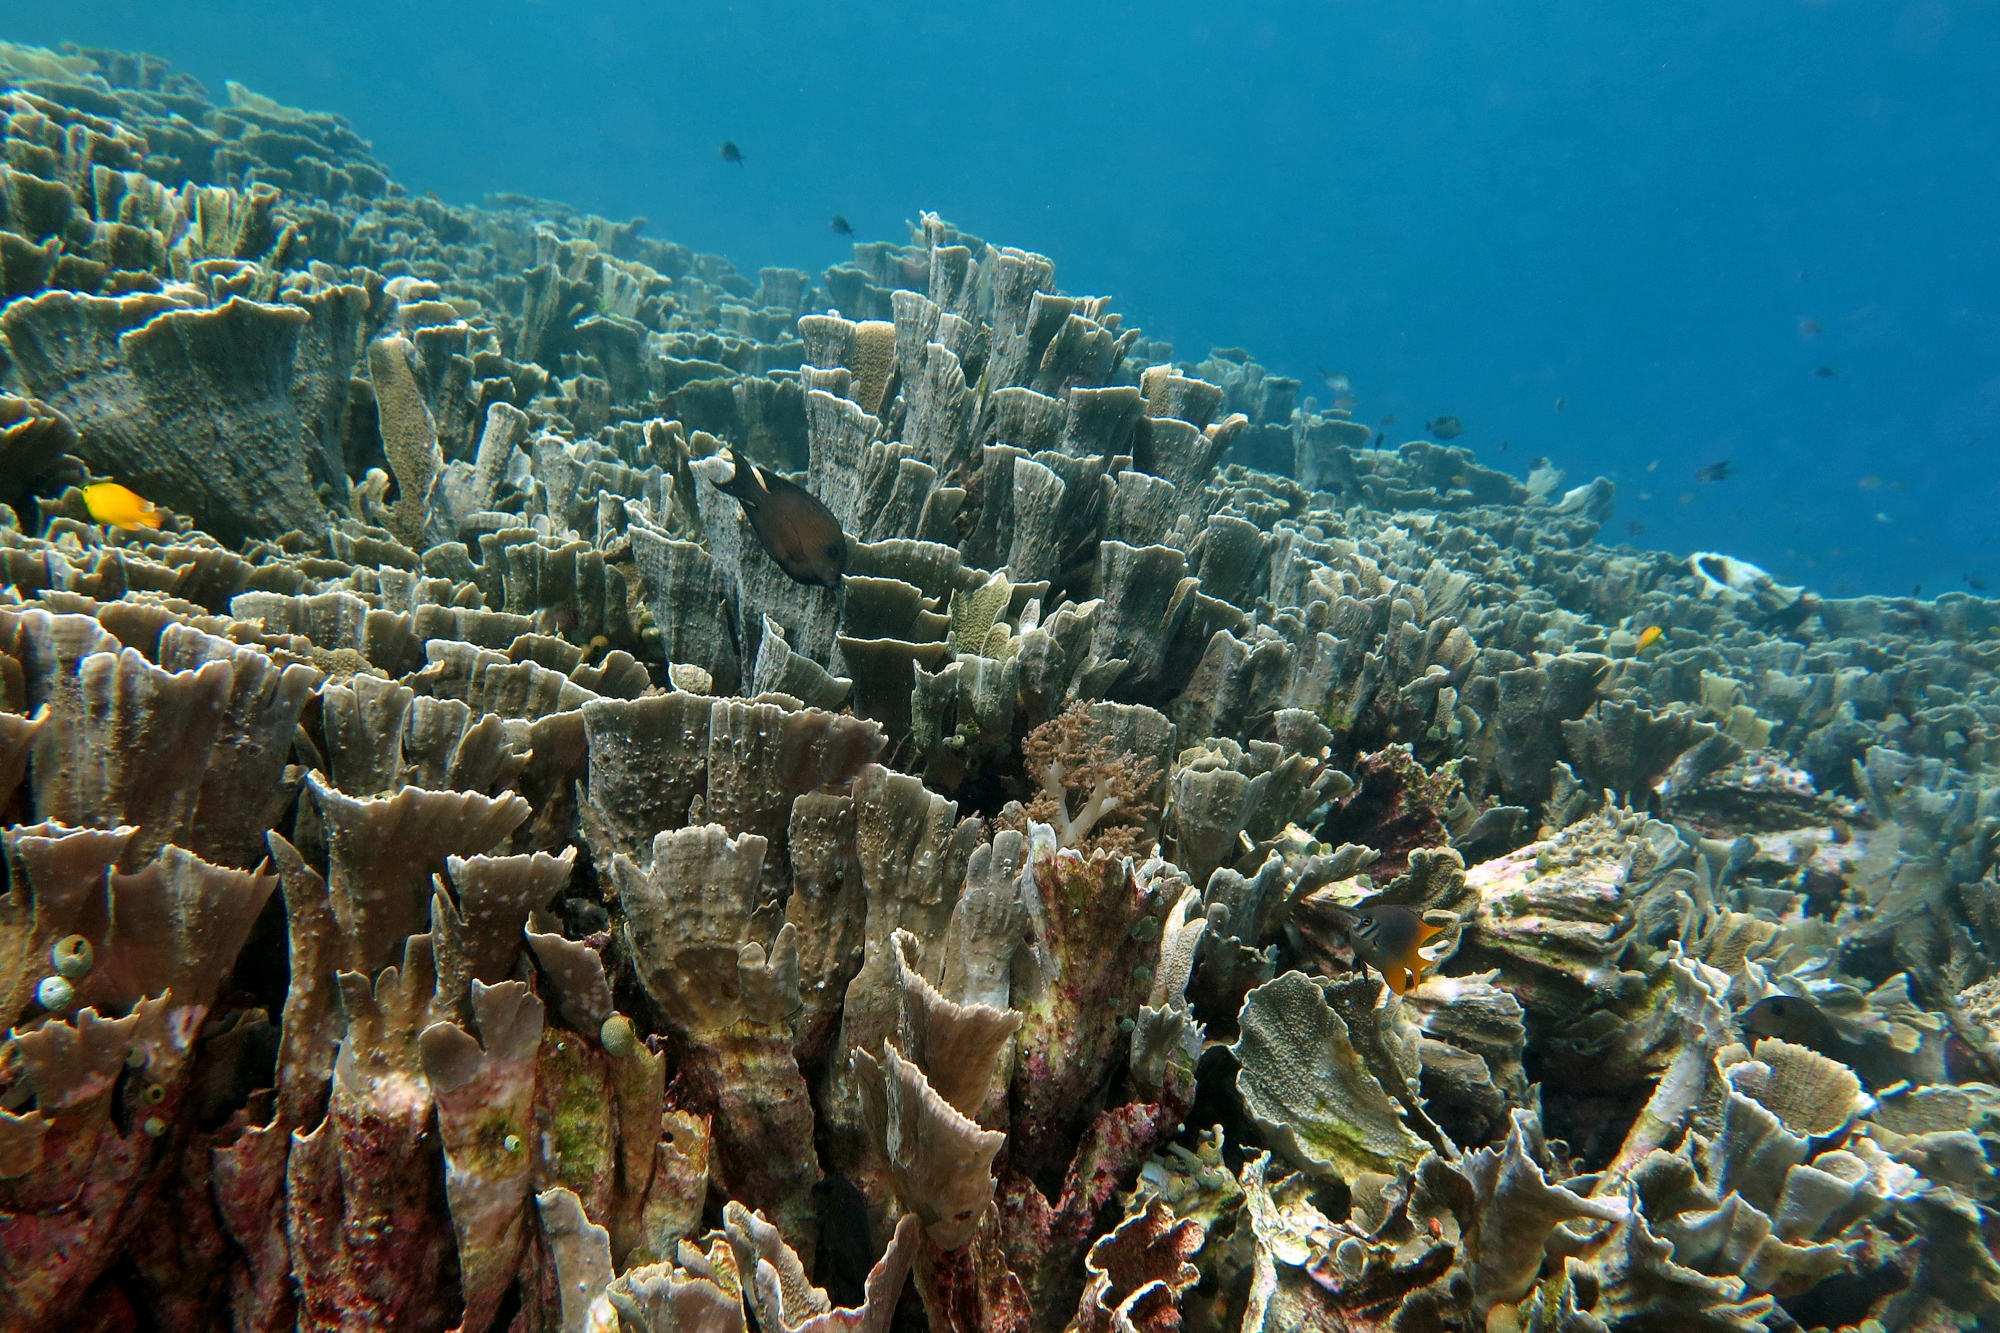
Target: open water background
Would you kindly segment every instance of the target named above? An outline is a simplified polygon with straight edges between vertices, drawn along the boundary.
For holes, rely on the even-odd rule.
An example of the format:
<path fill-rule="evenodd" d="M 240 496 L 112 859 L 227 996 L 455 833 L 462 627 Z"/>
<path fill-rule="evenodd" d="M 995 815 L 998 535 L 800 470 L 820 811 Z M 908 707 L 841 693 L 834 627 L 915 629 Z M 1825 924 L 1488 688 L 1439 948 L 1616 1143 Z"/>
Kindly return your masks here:
<path fill-rule="evenodd" d="M 151 50 L 199 76 L 219 101 L 227 78 L 292 105 L 347 115 L 406 187 L 469 203 L 496 189 L 559 198 L 737 261 L 822 269 L 846 253 L 827 221 L 842 212 L 865 239 L 894 239 L 926 207 L 989 239 L 1050 254 L 1066 291 L 1113 295 L 1126 317 L 1196 361 L 1212 346 L 1243 346 L 1326 401 L 1319 368 L 1351 376 L 1363 421 L 1393 414 L 1389 443 L 1419 436 L 1427 418 L 1455 413 L 1482 460 L 1520 472 L 1544 453 L 1579 481 L 1601 471 L 1620 483 L 1620 508 L 1605 537 L 1656 547 L 1723 549 L 1826 592 L 1937 593 L 2000 575 L 2000 5 L 1988 0 L 1515 0 L 1272 0 L 1268 3 L 584 3 L 562 0 L 133 3 L 0 1 L 0 38 Z M 1695 470 L 1726 459 L 1736 475 L 1700 486 Z M 741 168 L 718 158 L 725 137 L 743 147 Z"/>

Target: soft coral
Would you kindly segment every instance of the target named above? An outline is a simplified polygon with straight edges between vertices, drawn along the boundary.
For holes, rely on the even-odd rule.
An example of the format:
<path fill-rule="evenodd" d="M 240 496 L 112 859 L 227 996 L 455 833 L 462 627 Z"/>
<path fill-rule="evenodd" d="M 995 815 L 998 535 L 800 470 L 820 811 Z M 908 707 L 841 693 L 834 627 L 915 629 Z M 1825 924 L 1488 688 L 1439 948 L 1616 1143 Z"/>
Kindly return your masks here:
<path fill-rule="evenodd" d="M 1022 745 L 1023 764 L 1040 789 L 1024 808 L 1014 805 L 999 818 L 1002 824 L 1023 829 L 1029 820 L 1050 824 L 1061 847 L 1142 855 L 1155 845 L 1160 808 L 1155 798 L 1158 786 L 1158 764 L 1153 758 L 1136 756 L 1133 752 L 1113 753 L 1113 738 L 1103 734 L 1086 704 L 1079 703 L 1029 732 Z"/>

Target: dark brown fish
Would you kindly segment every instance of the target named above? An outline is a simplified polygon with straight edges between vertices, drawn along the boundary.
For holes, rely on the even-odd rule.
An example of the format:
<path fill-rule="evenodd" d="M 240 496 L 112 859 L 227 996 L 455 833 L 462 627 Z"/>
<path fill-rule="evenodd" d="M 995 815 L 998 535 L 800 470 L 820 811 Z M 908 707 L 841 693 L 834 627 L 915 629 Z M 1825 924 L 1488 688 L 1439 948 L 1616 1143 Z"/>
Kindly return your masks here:
<path fill-rule="evenodd" d="M 1874 1087 L 1898 1077 L 1894 1069 L 1885 1069 L 1870 1047 L 1847 1039 L 1823 1010 L 1809 1000 L 1789 995 L 1770 995 L 1751 1006 L 1739 1021 L 1750 1044 L 1760 1037 L 1774 1037 L 1812 1050 L 1850 1066 L 1867 1086 Z"/>
<path fill-rule="evenodd" d="M 1695 476 L 1698 483 L 1707 484 L 1723 481 L 1733 474 L 1732 461 L 1724 460 L 1719 462 L 1708 464 L 1697 470 Z"/>
<path fill-rule="evenodd" d="M 852 238 L 856 234 L 852 225 L 843 215 L 837 213 L 832 216 L 830 228 L 835 234 L 843 237 Z"/>
<path fill-rule="evenodd" d="M 1450 415 L 1442 415 L 1427 423 L 1427 429 L 1436 439 L 1449 440 L 1456 438 L 1463 433 L 1463 424 L 1457 417 Z"/>
<path fill-rule="evenodd" d="M 763 549 L 796 582 L 830 588 L 839 588 L 847 556 L 846 538 L 834 516 L 819 499 L 800 486 L 756 464 L 736 460 L 726 453 L 693 462 L 690 468 L 722 492 L 739 500 L 745 516 Z"/>
<path fill-rule="evenodd" d="M 745 160 L 743 153 L 733 140 L 724 140 L 719 150 L 719 154 L 724 162 L 742 166 Z"/>
<path fill-rule="evenodd" d="M 1358 958 L 1382 974 L 1393 991 L 1400 995 L 1414 987 L 1428 962 L 1418 951 L 1443 929 L 1428 923 L 1409 908 L 1395 904 L 1378 904 L 1360 908 L 1328 908 L 1328 913 L 1347 936 Z"/>

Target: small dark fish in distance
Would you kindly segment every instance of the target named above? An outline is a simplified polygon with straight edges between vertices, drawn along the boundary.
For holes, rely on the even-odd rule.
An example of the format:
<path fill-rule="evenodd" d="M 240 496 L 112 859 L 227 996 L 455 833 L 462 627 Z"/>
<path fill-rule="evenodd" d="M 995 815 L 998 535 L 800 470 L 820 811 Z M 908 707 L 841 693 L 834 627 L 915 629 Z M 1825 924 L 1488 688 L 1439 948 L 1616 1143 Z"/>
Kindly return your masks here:
<path fill-rule="evenodd" d="M 1985 578 L 1974 574 L 1967 574 L 1963 576 L 1966 584 L 1975 591 L 1984 592 L 1989 590 L 1991 585 Z"/>
<path fill-rule="evenodd" d="M 1427 423 L 1427 429 L 1436 439 L 1447 440 L 1456 438 L 1463 433 L 1463 425 L 1457 417 L 1450 415 L 1442 415 Z"/>
<path fill-rule="evenodd" d="M 1627 523 L 1628 534 L 1634 537 L 1638 537 L 1646 531 L 1646 526 L 1644 522 L 1634 518 Z"/>
<path fill-rule="evenodd" d="M 719 149 L 719 154 L 723 161 L 741 166 L 745 160 L 745 156 L 733 140 L 724 140 Z"/>
<path fill-rule="evenodd" d="M 1554 400 L 1554 410 L 1558 412 L 1564 411 L 1566 406 L 1566 398 L 1559 396 Z"/>
<path fill-rule="evenodd" d="M 790 578 L 805 585 L 839 588 L 847 557 L 847 540 L 836 519 L 819 499 L 798 485 L 754 463 L 738 461 L 726 451 L 711 457 L 690 462 L 690 470 L 737 500 L 760 545 Z"/>
<path fill-rule="evenodd" d="M 1371 445 L 1378 449 L 1384 444 L 1386 433 L 1378 430 Z"/>
<path fill-rule="evenodd" d="M 1394 413 L 1390 413 L 1384 415 L 1380 420 L 1379 424 L 1384 427 L 1393 423 L 1397 420 Z"/>
<path fill-rule="evenodd" d="M 856 234 L 852 225 L 843 215 L 837 213 L 832 216 L 830 228 L 835 234 L 845 237 L 852 238 Z"/>
<path fill-rule="evenodd" d="M 1822 364 L 1815 369 L 1814 373 L 1816 377 L 1823 378 L 1832 378 L 1837 376 L 1839 372 L 1836 368 L 1830 365 Z"/>
<path fill-rule="evenodd" d="M 1727 459 L 1704 466 L 1696 471 L 1695 478 L 1699 484 L 1709 484 L 1722 481 L 1733 475 L 1733 463 Z"/>

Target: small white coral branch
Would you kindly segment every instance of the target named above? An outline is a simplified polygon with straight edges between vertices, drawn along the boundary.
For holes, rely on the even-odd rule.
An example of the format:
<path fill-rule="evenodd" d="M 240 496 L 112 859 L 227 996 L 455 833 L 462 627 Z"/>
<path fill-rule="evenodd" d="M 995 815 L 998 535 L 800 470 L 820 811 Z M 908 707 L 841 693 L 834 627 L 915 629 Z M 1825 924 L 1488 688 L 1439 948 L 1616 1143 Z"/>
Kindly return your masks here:
<path fill-rule="evenodd" d="M 1077 848 L 1090 834 L 1096 823 L 1121 806 L 1120 798 L 1111 794 L 1111 778 L 1101 777 L 1095 783 L 1090 797 L 1073 816 L 1068 811 L 1068 795 L 1062 781 L 1062 770 L 1059 762 L 1052 761 L 1040 773 L 1041 788 L 1055 803 L 1057 810 L 1055 824 L 1060 847 Z"/>

